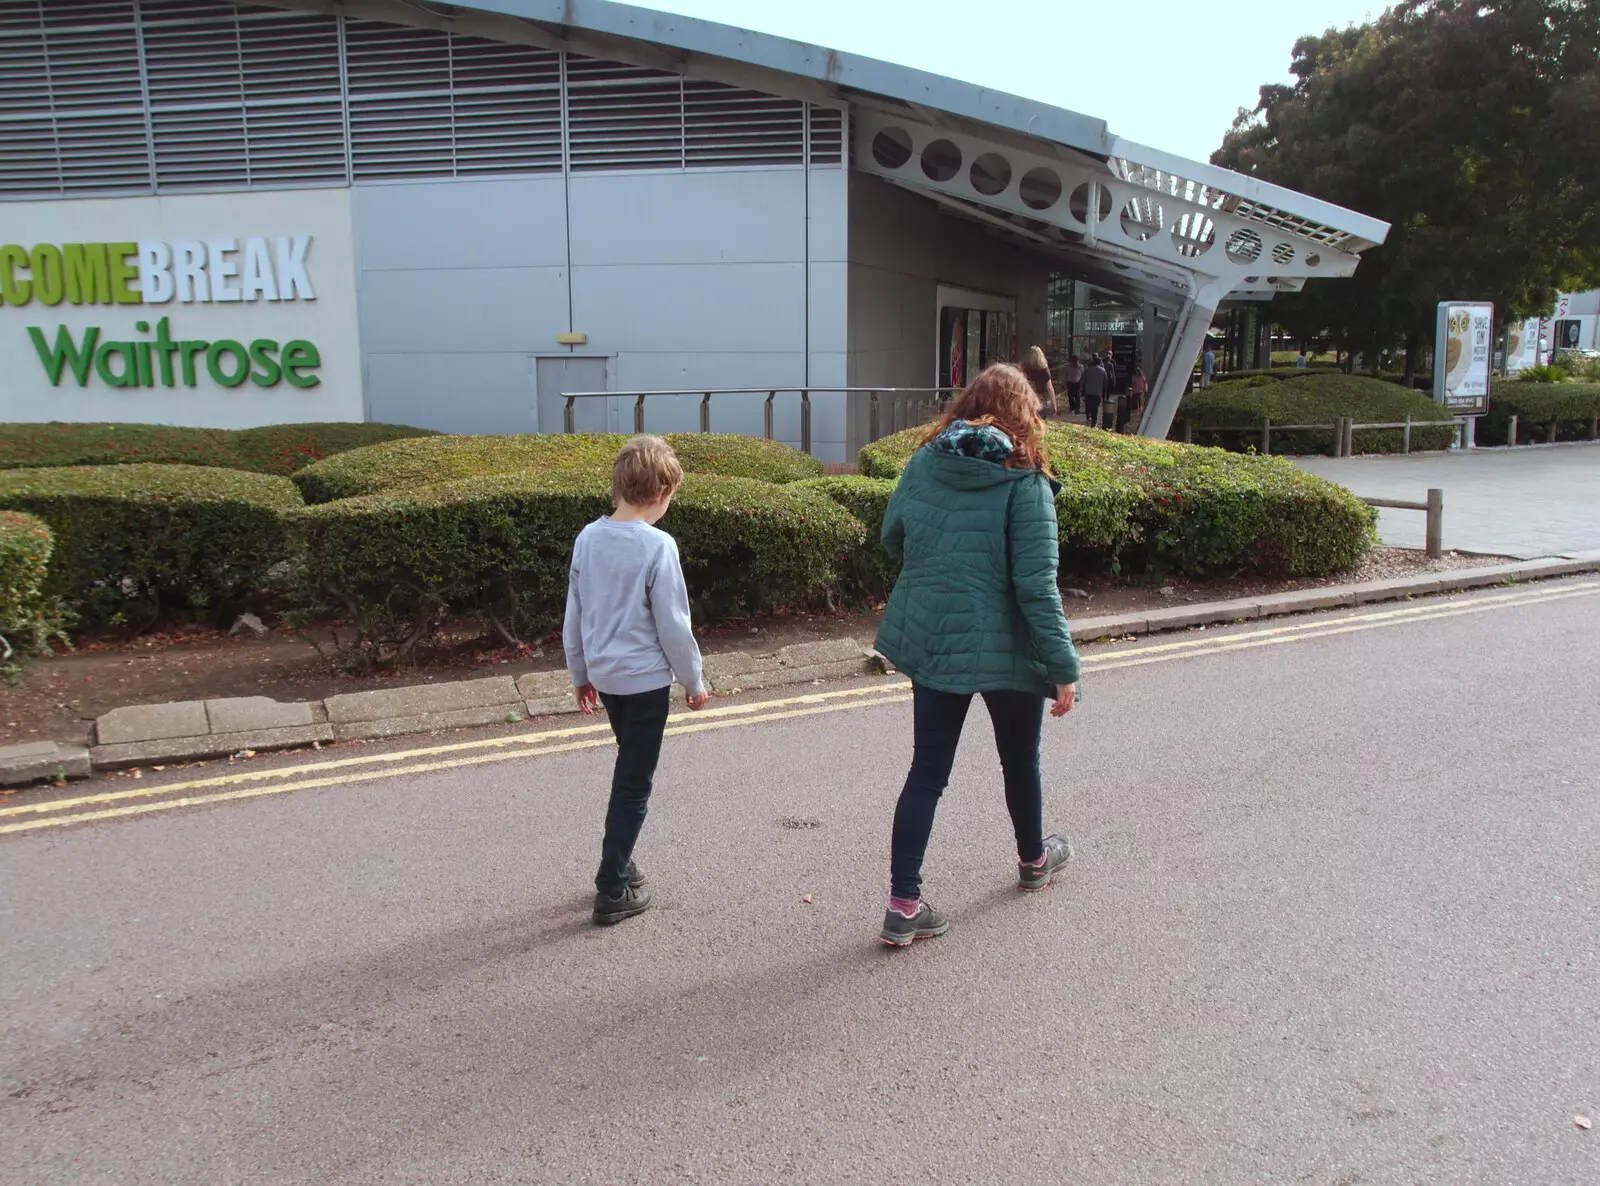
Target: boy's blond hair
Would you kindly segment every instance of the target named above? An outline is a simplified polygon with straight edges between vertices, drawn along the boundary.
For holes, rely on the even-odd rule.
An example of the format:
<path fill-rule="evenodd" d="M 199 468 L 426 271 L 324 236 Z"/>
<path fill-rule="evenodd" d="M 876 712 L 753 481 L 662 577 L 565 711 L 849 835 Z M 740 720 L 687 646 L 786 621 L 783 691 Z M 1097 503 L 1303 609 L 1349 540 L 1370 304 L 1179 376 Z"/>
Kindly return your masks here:
<path fill-rule="evenodd" d="M 621 449 L 614 463 L 611 491 L 614 500 L 636 506 L 648 506 L 676 492 L 683 482 L 683 470 L 671 446 L 661 436 L 641 435 L 633 438 Z"/>

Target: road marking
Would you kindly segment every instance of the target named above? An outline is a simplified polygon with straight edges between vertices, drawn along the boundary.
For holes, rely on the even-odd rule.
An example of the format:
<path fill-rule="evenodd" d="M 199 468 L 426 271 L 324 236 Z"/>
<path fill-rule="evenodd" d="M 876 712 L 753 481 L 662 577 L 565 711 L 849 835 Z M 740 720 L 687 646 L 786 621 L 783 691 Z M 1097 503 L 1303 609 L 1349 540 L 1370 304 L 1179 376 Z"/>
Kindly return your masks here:
<path fill-rule="evenodd" d="M 26 816 L 47 817 L 0 823 L 1 835 L 328 787 L 609 746 L 613 743 L 608 724 L 594 724 L 468 741 L 263 770 L 253 770 L 176 783 L 0 808 L 0 821 Z M 1590 581 L 1478 598 L 1466 603 L 1442 602 L 1252 630 L 1247 633 L 1187 639 L 1083 657 L 1085 672 L 1111 670 L 1334 636 L 1600 594 L 1600 582 Z M 900 680 L 745 704 L 720 705 L 693 715 L 678 713 L 668 721 L 667 735 L 676 736 L 908 702 L 910 681 Z M 160 799 L 178 792 L 229 786 L 240 789 Z M 251 787 L 238 784 L 275 781 L 275 785 Z M 86 806 L 100 809 L 60 815 Z M 137 797 L 159 801 L 129 804 Z"/>

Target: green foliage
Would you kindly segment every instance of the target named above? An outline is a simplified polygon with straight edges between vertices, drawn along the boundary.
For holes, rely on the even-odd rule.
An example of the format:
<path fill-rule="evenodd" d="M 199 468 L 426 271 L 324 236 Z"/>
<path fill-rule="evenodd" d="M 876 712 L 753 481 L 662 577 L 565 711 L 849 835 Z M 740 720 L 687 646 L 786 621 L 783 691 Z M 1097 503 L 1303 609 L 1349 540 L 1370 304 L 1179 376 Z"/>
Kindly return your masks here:
<path fill-rule="evenodd" d="M 1211 386 L 1251 380 L 1287 380 L 1319 374 L 1343 374 L 1342 368 L 1330 365 L 1309 366 L 1303 369 L 1291 366 L 1287 367 L 1276 365 L 1268 369 L 1244 369 L 1221 372 L 1213 376 Z"/>
<path fill-rule="evenodd" d="M 1381 218 L 1393 225 L 1385 245 L 1366 250 L 1353 279 L 1315 284 L 1273 300 L 1272 318 L 1296 337 L 1326 337 L 1333 345 L 1370 354 L 1401 344 L 1415 357 L 1433 343 L 1437 301 L 1465 296 L 1495 301 L 1497 323 L 1550 312 L 1557 291 L 1582 291 L 1600 285 L 1600 223 L 1593 195 L 1600 191 L 1600 5 L 1563 0 L 1400 0 L 1371 23 L 1303 37 L 1293 46 L 1293 86 L 1263 85 L 1256 110 L 1241 115 L 1212 162 Z"/>
<path fill-rule="evenodd" d="M 1259 449 L 1259 433 L 1215 430 L 1259 425 L 1268 417 L 1277 425 L 1330 424 L 1330 428 L 1272 433 L 1273 453 L 1301 454 L 1330 449 L 1333 439 L 1332 422 L 1342 416 L 1354 417 L 1357 423 L 1397 423 L 1412 418 L 1411 449 L 1420 450 L 1447 448 L 1456 434 L 1449 411 L 1423 394 L 1389 382 L 1363 376 L 1328 374 L 1297 377 L 1287 381 L 1219 384 L 1184 396 L 1179 415 L 1193 426 L 1196 444 L 1214 444 L 1240 451 Z M 1376 453 L 1399 452 L 1403 438 L 1402 429 L 1369 429 L 1355 433 L 1357 452 Z"/>
<path fill-rule="evenodd" d="M 334 422 L 271 426 L 240 431 L 158 425 L 53 422 L 0 424 L 0 469 L 159 463 L 205 466 L 285 475 L 330 455 L 399 438 L 430 435 L 429 430 L 375 423 Z"/>
<path fill-rule="evenodd" d="M 874 604 L 886 599 L 898 575 L 900 563 L 883 549 L 880 542 L 884 515 L 896 483 L 891 480 L 851 475 L 816 478 L 796 483 L 797 487 L 815 490 L 825 495 L 851 513 L 865 528 L 862 544 L 847 555 L 842 565 L 839 584 L 841 596 L 849 604 Z"/>
<path fill-rule="evenodd" d="M 1567 370 L 1560 365 L 1540 364 L 1525 369 L 1517 374 L 1513 381 L 1523 383 L 1553 384 L 1565 382 L 1569 376 Z"/>
<path fill-rule="evenodd" d="M 1343 488 L 1301 471 L 1287 461 L 1113 434 L 1071 425 L 1048 426 L 1048 452 L 1062 489 L 1056 500 L 1064 562 L 1070 566 L 1199 573 L 1249 570 L 1295 576 L 1322 576 L 1354 567 L 1376 542 L 1373 512 Z M 861 450 L 860 469 L 876 477 L 896 477 L 926 432 L 919 427 L 882 440 Z"/>
<path fill-rule="evenodd" d="M 1476 432 L 1478 444 L 1495 445 L 1507 442 L 1510 415 L 1518 416 L 1518 439 L 1521 444 L 1547 441 L 1550 422 L 1557 423 L 1557 440 L 1589 440 L 1595 417 L 1600 414 L 1600 383 L 1538 383 L 1513 380 L 1495 381 L 1492 387 L 1488 414 L 1480 419 Z"/>
<path fill-rule="evenodd" d="M 1568 350 L 1558 351 L 1552 360 L 1555 366 L 1563 370 L 1568 377 L 1587 382 L 1600 382 L 1600 358 L 1584 354 L 1580 350 Z"/>
<path fill-rule="evenodd" d="M 368 658 L 403 658 L 448 615 L 487 616 L 505 638 L 531 638 L 557 624 L 563 613 L 572 543 L 583 526 L 611 510 L 607 475 L 549 471 L 493 474 L 324 503 L 292 516 L 300 597 L 308 606 L 345 615 L 357 625 Z M 866 533 L 852 516 L 818 491 L 739 478 L 690 475 L 660 526 L 676 538 L 699 620 L 712 620 L 740 610 L 777 610 L 805 605 L 836 581 L 843 560 L 859 549 Z"/>
<path fill-rule="evenodd" d="M 495 436 L 438 436 L 386 443 L 341 454 L 293 475 L 310 504 L 473 477 L 504 473 L 531 474 L 562 471 L 609 476 L 616 454 L 629 438 L 619 434 L 523 434 Z M 667 436 L 686 472 L 786 483 L 821 475 L 821 463 L 781 443 L 735 435 L 686 433 Z"/>
<path fill-rule="evenodd" d="M 23 511 L 45 520 L 54 536 L 55 548 L 44 592 L 62 597 L 87 624 L 101 625 L 151 619 L 163 608 L 183 606 L 219 621 L 248 593 L 261 586 L 270 567 L 283 558 L 282 516 L 302 503 L 288 478 L 218 468 L 159 464 L 114 465 L 0 471 L 0 508 Z"/>
<path fill-rule="evenodd" d="M 62 635 L 59 602 L 47 595 L 44 588 L 53 547 L 53 538 L 47 524 L 39 518 L 21 512 L 6 510 L 0 512 L 0 665 L 9 660 L 16 648 L 45 653 L 51 639 Z"/>

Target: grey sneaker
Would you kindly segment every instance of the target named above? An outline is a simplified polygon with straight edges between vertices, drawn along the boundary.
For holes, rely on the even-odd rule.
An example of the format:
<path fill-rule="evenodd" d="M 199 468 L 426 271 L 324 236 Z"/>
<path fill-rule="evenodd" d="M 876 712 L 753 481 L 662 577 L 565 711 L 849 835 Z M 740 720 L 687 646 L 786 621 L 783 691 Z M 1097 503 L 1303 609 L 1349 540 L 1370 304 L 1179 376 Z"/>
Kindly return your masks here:
<path fill-rule="evenodd" d="M 627 884 L 636 889 L 645 885 L 647 881 L 645 874 L 640 870 L 632 860 L 629 860 L 627 871 L 629 879 Z"/>
<path fill-rule="evenodd" d="M 946 933 L 950 927 L 947 918 L 927 902 L 923 901 L 916 916 L 911 919 L 892 909 L 887 911 L 880 937 L 884 943 L 894 947 L 906 947 L 918 939 L 938 937 Z"/>
<path fill-rule="evenodd" d="M 609 926 L 641 913 L 650 908 L 653 902 L 649 889 L 636 888 L 630 885 L 626 887 L 616 896 L 609 896 L 596 892 L 592 918 L 597 925 Z"/>
<path fill-rule="evenodd" d="M 1044 839 L 1043 843 L 1045 860 L 1041 866 L 1032 866 L 1018 862 L 1019 888 L 1028 892 L 1041 891 L 1049 886 L 1055 874 L 1072 858 L 1074 850 L 1070 839 L 1061 835 L 1053 834 Z"/>

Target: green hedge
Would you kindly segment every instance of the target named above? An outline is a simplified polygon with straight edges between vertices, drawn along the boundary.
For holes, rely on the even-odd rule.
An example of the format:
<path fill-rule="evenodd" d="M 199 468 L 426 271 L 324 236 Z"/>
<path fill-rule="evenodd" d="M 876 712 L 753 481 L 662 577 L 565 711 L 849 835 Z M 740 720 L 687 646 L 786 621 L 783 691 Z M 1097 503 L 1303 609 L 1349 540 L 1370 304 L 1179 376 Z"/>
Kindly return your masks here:
<path fill-rule="evenodd" d="M 12 649 L 37 649 L 43 642 L 41 635 L 47 633 L 48 601 L 44 587 L 53 546 L 53 538 L 47 524 L 39 518 L 21 512 L 0 510 L 0 632 Z M 8 657 L 0 648 L 0 662 Z"/>
<path fill-rule="evenodd" d="M 825 495 L 851 513 L 865 530 L 861 544 L 847 555 L 842 565 L 839 584 L 842 598 L 849 604 L 876 603 L 886 599 L 898 575 L 900 563 L 883 550 L 880 542 L 883 519 L 896 482 L 885 479 L 852 475 L 815 478 L 796 483 L 797 487 L 815 490 Z"/>
<path fill-rule="evenodd" d="M 1211 386 L 1235 383 L 1251 379 L 1286 380 L 1320 374 L 1343 374 L 1342 368 L 1331 365 L 1314 365 L 1303 369 L 1291 366 L 1274 366 L 1270 368 L 1242 369 L 1216 373 L 1211 380 Z"/>
<path fill-rule="evenodd" d="M 164 608 L 183 607 L 219 620 L 244 596 L 262 585 L 268 570 L 284 557 L 282 524 L 284 513 L 302 505 L 294 485 L 284 477 L 189 465 L 131 464 L 110 466 L 21 469 L 0 472 L 0 508 L 32 513 L 47 523 L 56 540 L 45 591 L 63 598 L 87 625 L 103 625 L 151 619 Z"/>
<path fill-rule="evenodd" d="M 496 436 L 441 436 L 390 442 L 341 454 L 300 471 L 293 476 L 308 503 L 317 503 L 500 473 L 585 472 L 609 477 L 615 455 L 629 437 L 618 434 L 523 434 Z M 822 465 L 814 459 L 782 443 L 737 435 L 684 433 L 667 435 L 686 472 L 787 483 L 822 475 Z"/>
<path fill-rule="evenodd" d="M 1376 543 L 1373 512 L 1342 487 L 1307 474 L 1282 459 L 1241 455 L 1051 423 L 1047 430 L 1047 448 L 1062 488 L 1057 503 L 1064 563 L 1069 567 L 1202 573 L 1246 570 L 1296 576 L 1325 576 L 1352 568 Z M 859 465 L 863 474 L 887 479 L 898 474 L 925 432 L 919 428 L 891 436 L 862 450 Z"/>
<path fill-rule="evenodd" d="M 1411 449 L 1416 450 L 1445 449 L 1456 435 L 1450 413 L 1427 396 L 1383 380 L 1339 374 L 1301 376 L 1282 381 L 1257 380 L 1219 385 L 1185 395 L 1178 415 L 1191 425 L 1195 443 L 1216 445 L 1238 451 L 1259 449 L 1258 431 L 1227 431 L 1242 426 L 1260 425 L 1268 416 L 1276 424 L 1329 424 L 1330 428 L 1283 432 L 1273 430 L 1272 452 L 1298 454 L 1329 451 L 1333 443 L 1332 422 L 1342 416 L 1353 416 L 1358 423 L 1394 423 L 1412 417 Z M 1399 452 L 1404 435 L 1402 429 L 1371 429 L 1355 433 L 1355 451 L 1365 453 Z"/>
<path fill-rule="evenodd" d="M 393 439 L 433 435 L 427 430 L 386 424 L 339 422 L 280 425 L 241 430 L 227 430 L 156 425 L 52 422 L 0 424 L 0 469 L 151 463 L 184 464 L 285 475 L 331 455 Z"/>
<path fill-rule="evenodd" d="M 1507 443 L 1510 415 L 1518 416 L 1518 443 L 1546 442 L 1551 422 L 1556 422 L 1558 440 L 1589 440 L 1595 417 L 1600 414 L 1600 383 L 1573 382 L 1545 383 L 1512 379 L 1497 381 L 1492 385 L 1489 412 L 1480 421 L 1476 431 L 1477 440 L 1480 445 L 1498 445 Z"/>
<path fill-rule="evenodd" d="M 508 637 L 531 638 L 561 621 L 572 543 L 581 527 L 611 510 L 607 477 L 569 472 L 532 472 L 483 476 L 319 504 L 292 517 L 300 595 L 308 606 L 351 618 L 373 658 L 401 657 L 449 615 L 486 616 Z M 660 526 L 677 539 L 686 577 L 701 622 L 742 610 L 775 610 L 807 605 L 837 581 L 841 563 L 861 546 L 865 531 L 851 515 L 818 491 L 745 479 L 690 475 Z"/>

